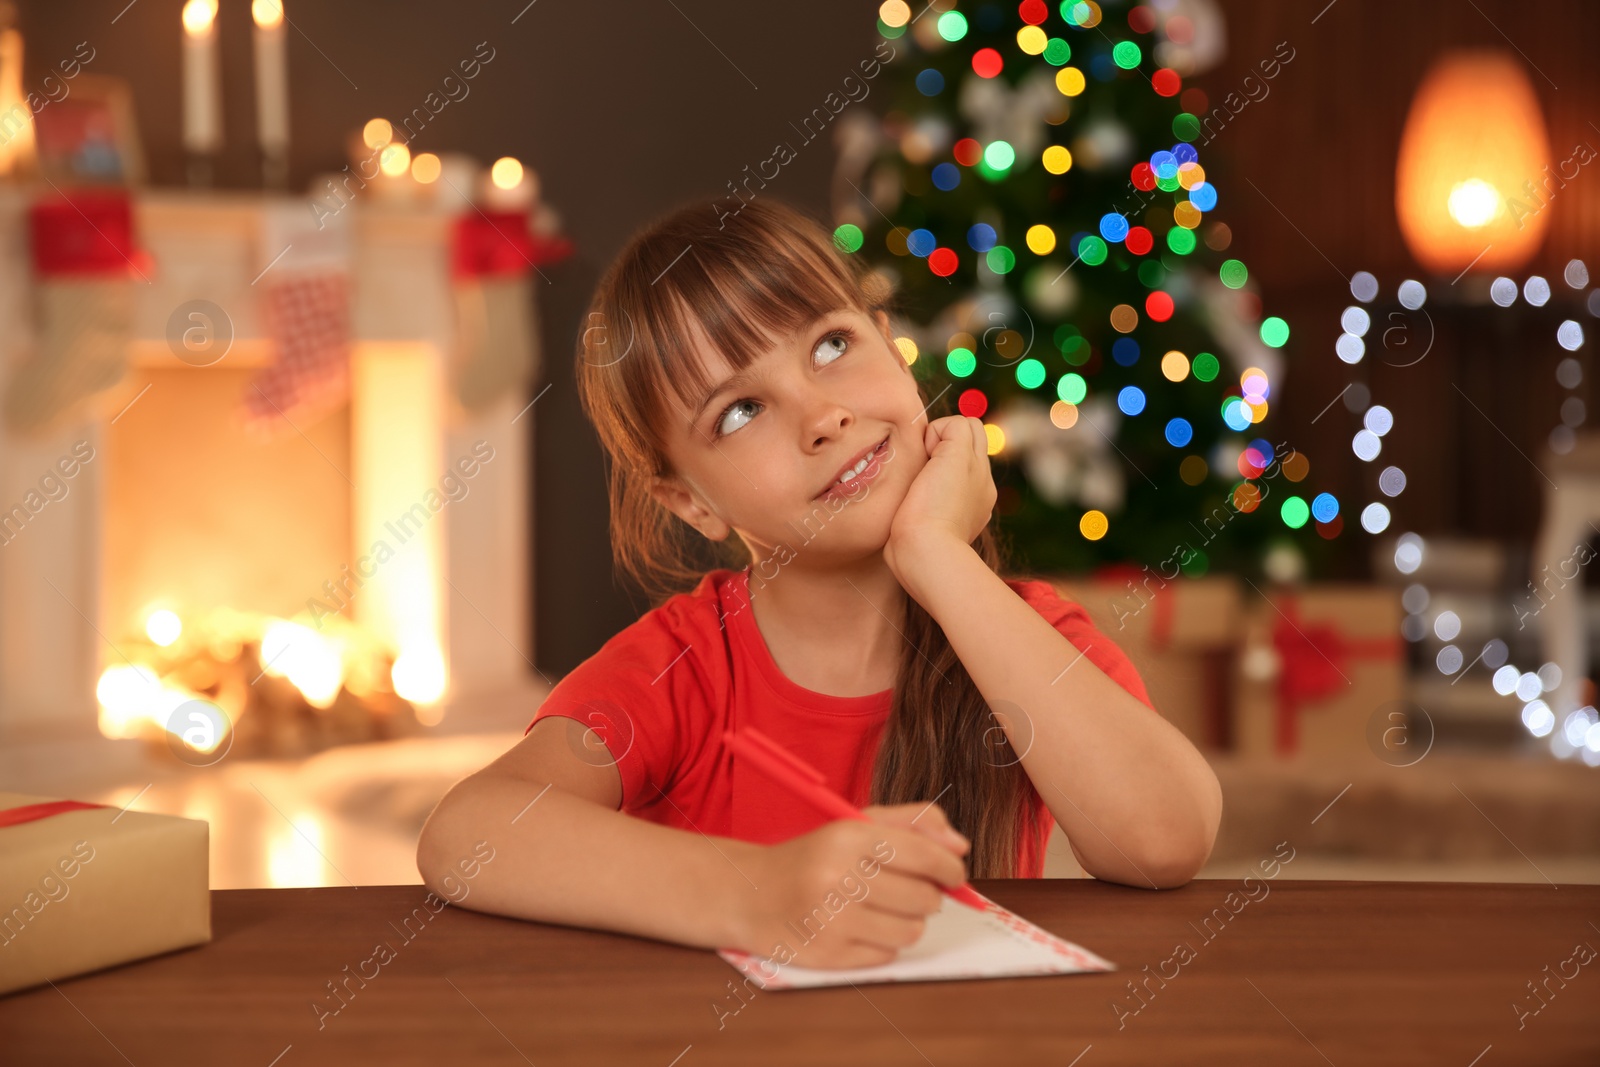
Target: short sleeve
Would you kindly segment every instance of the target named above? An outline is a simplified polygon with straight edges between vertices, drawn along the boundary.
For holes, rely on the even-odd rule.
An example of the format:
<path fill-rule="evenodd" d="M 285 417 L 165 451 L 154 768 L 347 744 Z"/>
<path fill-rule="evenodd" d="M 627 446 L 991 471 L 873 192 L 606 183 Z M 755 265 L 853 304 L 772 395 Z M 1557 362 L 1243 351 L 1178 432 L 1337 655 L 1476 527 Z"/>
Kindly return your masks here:
<path fill-rule="evenodd" d="M 536 712 L 527 730 L 544 717 L 566 717 L 584 725 L 569 729 L 569 744 L 577 757 L 593 765 L 615 764 L 620 774 L 623 811 L 635 812 L 658 801 L 698 742 L 710 730 L 710 704 L 702 666 L 708 642 L 681 625 L 683 612 L 661 607 L 618 633 L 557 683 Z"/>
<path fill-rule="evenodd" d="M 1049 582 L 1037 579 L 1012 581 L 1013 588 L 1047 621 L 1107 675 L 1147 706 L 1156 711 L 1141 677 L 1126 653 L 1102 631 L 1097 628 L 1082 605 L 1062 597 Z"/>

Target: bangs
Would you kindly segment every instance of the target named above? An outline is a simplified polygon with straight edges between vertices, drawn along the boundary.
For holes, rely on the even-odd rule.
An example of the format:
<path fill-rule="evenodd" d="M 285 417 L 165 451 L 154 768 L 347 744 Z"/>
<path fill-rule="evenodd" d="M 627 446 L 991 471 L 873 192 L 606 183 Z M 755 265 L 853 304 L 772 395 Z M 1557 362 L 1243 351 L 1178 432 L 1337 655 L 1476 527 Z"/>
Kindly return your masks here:
<path fill-rule="evenodd" d="M 686 421 L 714 384 L 706 372 L 707 354 L 697 351 L 691 322 L 698 326 L 718 354 L 736 372 L 744 371 L 762 354 L 823 317 L 846 308 L 870 310 L 850 266 L 813 234 L 780 222 L 775 234 L 769 225 L 740 227 L 737 218 L 729 229 L 663 233 L 635 261 L 629 302 L 641 311 L 642 373 L 652 380 L 646 388 L 662 402 L 670 391 L 681 407 L 678 417 Z"/>

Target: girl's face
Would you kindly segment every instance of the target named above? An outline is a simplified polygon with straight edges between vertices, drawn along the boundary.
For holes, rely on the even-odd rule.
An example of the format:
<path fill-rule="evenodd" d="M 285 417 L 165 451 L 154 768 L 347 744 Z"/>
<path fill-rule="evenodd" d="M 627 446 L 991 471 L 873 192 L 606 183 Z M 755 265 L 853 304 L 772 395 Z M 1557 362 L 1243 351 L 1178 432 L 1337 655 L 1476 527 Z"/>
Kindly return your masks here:
<path fill-rule="evenodd" d="M 910 368 L 893 343 L 886 314 L 843 309 L 827 315 L 765 351 L 738 379 L 696 324 L 690 326 L 714 391 L 694 412 L 678 407 L 667 428 L 667 453 L 676 477 L 661 479 L 651 488 L 657 500 L 713 541 L 737 533 L 752 553 L 752 562 L 843 562 L 883 551 L 895 513 L 910 484 L 928 460 L 923 437 L 927 417 Z M 834 488 L 841 474 L 879 445 L 868 467 L 857 480 Z"/>

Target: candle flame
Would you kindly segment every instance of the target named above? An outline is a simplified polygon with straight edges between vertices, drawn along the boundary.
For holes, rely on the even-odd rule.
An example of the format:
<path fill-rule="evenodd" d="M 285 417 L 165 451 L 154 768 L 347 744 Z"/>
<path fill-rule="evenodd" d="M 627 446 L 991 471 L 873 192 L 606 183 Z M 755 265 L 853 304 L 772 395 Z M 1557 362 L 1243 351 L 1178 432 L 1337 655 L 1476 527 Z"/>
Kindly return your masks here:
<path fill-rule="evenodd" d="M 252 0 L 252 17 L 256 26 L 263 29 L 272 29 L 282 24 L 284 13 L 281 0 Z"/>
<path fill-rule="evenodd" d="M 193 37 L 200 37 L 210 32 L 217 13 L 216 0 L 187 0 L 182 10 L 182 20 L 186 33 Z"/>

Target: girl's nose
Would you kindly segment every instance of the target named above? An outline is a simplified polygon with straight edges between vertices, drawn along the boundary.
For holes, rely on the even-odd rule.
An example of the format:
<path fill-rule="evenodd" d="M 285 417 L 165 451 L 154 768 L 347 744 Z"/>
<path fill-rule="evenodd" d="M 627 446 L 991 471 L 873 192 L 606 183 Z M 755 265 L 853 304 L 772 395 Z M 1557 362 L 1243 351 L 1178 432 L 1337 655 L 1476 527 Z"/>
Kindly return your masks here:
<path fill-rule="evenodd" d="M 836 439 L 851 428 L 855 420 L 852 408 L 847 398 L 815 382 L 810 382 L 806 387 L 806 392 L 802 402 L 806 413 L 804 425 L 806 444 L 813 450 L 823 447 L 831 440 Z"/>
<path fill-rule="evenodd" d="M 845 435 L 854 422 L 853 413 L 849 407 L 841 403 L 835 401 L 819 405 L 818 409 L 808 423 L 806 438 L 813 450 L 823 448 L 831 441 L 836 440 Z"/>

